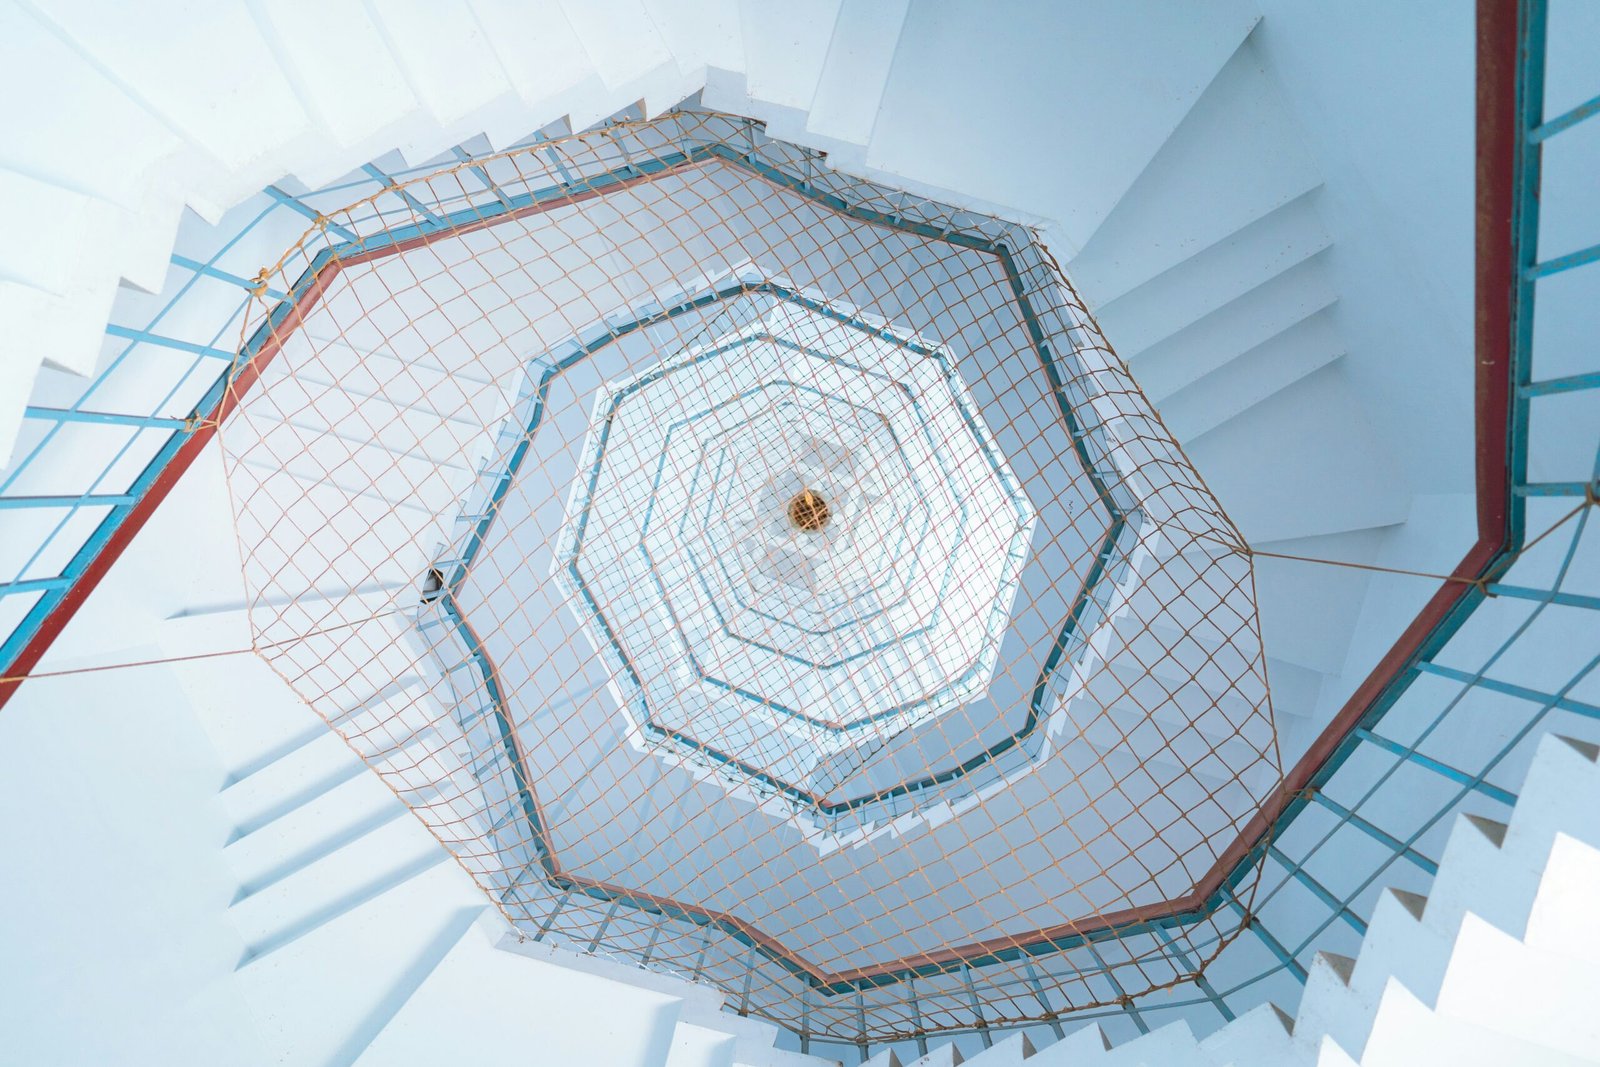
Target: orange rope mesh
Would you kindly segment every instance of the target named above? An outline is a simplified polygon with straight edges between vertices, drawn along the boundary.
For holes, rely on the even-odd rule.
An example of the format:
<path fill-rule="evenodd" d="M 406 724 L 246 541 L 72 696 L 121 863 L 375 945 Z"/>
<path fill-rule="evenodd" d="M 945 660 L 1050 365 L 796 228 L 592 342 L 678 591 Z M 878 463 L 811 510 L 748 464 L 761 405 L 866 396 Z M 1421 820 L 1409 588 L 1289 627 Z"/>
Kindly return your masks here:
<path fill-rule="evenodd" d="M 1187 895 L 1281 780 L 1248 549 L 1031 230 L 830 171 L 816 154 L 766 138 L 758 125 L 716 114 L 682 111 L 452 165 L 335 209 L 261 275 L 236 372 L 242 401 L 221 431 L 259 654 L 386 780 L 524 934 L 714 982 L 743 1010 L 815 1036 L 857 1041 L 1043 1018 L 1112 1003 L 1193 978 L 1242 927 L 1235 911 L 1204 918 Z M 1229 892 L 1248 915 L 1255 875 Z"/>

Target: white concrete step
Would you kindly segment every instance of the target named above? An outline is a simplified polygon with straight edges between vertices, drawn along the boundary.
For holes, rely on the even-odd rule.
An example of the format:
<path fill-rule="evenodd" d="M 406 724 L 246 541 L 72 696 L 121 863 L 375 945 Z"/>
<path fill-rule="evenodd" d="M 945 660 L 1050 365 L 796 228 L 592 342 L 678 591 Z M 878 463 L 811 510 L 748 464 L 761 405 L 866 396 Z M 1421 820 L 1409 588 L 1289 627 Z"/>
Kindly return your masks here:
<path fill-rule="evenodd" d="M 527 133 L 563 118 L 569 118 L 573 128 L 582 129 L 609 114 L 607 91 L 558 0 L 472 0 L 472 7 L 504 71 L 526 107 L 533 122 Z"/>
<path fill-rule="evenodd" d="M 1292 1030 L 1297 1059 L 1314 1058 L 1325 1039 L 1343 1049 L 1338 1039 L 1338 1029 L 1343 1025 L 1344 1015 L 1354 1010 L 1344 1006 L 1354 998 L 1349 991 L 1350 978 L 1356 964 L 1354 959 L 1329 952 L 1317 952 L 1308 971 L 1301 1001 Z M 1362 1006 L 1368 1012 L 1375 1010 L 1376 1004 Z"/>
<path fill-rule="evenodd" d="M 1335 326 L 1330 311 L 1323 308 L 1259 344 L 1237 354 L 1217 368 L 1164 398 L 1161 404 L 1162 419 L 1181 443 L 1200 437 L 1345 355 L 1346 344 Z"/>
<path fill-rule="evenodd" d="M 836 14 L 826 56 L 807 110 L 804 144 L 833 153 L 836 165 L 847 157 L 862 159 L 875 127 L 884 90 L 888 82 L 902 28 L 910 5 L 908 0 L 843 0 Z"/>
<path fill-rule="evenodd" d="M 740 1016 L 724 1009 L 724 994 L 709 986 L 691 983 L 675 977 L 620 964 L 604 958 L 577 953 L 552 944 L 524 940 L 500 919 L 485 917 L 486 926 L 498 923 L 500 932 L 495 943 L 505 953 L 670 996 L 681 1002 L 680 1023 L 733 1038 L 734 1063 L 742 1067 L 831 1067 L 837 1062 L 775 1047 L 779 1032 L 775 1025 L 759 1019 Z M 699 1048 L 701 1040 L 697 1037 L 690 1043 Z"/>
<path fill-rule="evenodd" d="M 675 1029 L 664 1067 L 733 1067 L 735 1040 L 729 1035 L 687 1023 L 680 1023 Z"/>
<path fill-rule="evenodd" d="M 606 115 L 643 100 L 646 115 L 655 115 L 677 103 L 698 88 L 681 70 L 643 0 L 560 0 L 560 7 L 606 91 Z M 587 125 L 574 115 L 575 129 Z"/>
<path fill-rule="evenodd" d="M 764 120 L 771 135 L 791 141 L 804 131 L 805 118 L 824 68 L 842 0 L 811 0 L 805 5 L 803 17 L 771 19 L 770 8 L 758 0 L 739 0 L 741 47 L 745 63 L 742 89 L 730 95 L 719 95 L 720 82 L 709 82 L 702 98 L 707 105 Z"/>
<path fill-rule="evenodd" d="M 41 84 L 52 86 L 48 108 L 30 108 L 13 116 L 0 152 L 0 166 L 60 191 L 15 202 L 13 218 L 52 228 L 54 238 L 27 249 L 31 258 L 48 259 L 73 242 L 65 228 L 75 225 L 64 191 L 107 206 L 94 210 L 101 232 L 90 234 L 84 248 L 103 258 L 63 284 L 41 286 L 56 296 L 43 299 L 13 292 L 0 297 L 0 323 L 14 340 L 3 361 L 43 362 L 81 374 L 93 368 L 100 353 L 100 330 L 118 278 L 150 291 L 158 290 L 167 271 L 171 239 L 183 202 L 170 174 L 187 149 L 179 139 L 37 17 L 8 5 L 0 16 L 0 96 L 16 100 L 34 98 Z M 24 370 L 7 370 L 6 408 L 25 399 L 31 381 Z M 16 424 L 14 415 L 0 411 L 0 460 L 7 454 Z M 31 279 L 8 270 L 8 286 Z M 23 244 L 14 234 L 10 246 Z M 30 306 L 17 315 L 17 304 Z"/>
<path fill-rule="evenodd" d="M 1233 1020 L 1200 1042 L 1202 1061 L 1215 1067 L 1280 1067 L 1293 1062 L 1292 1039 L 1293 1019 L 1272 1003 L 1263 1003 Z"/>
<path fill-rule="evenodd" d="M 1317 168 L 1304 147 L 1296 123 L 1278 97 L 1252 42 L 1246 39 L 1069 265 L 1075 283 L 1092 302 L 1100 305 L 1169 270 L 1311 191 L 1322 182 Z"/>
<path fill-rule="evenodd" d="M 391 822 L 415 817 L 377 777 L 371 774 L 359 773 L 288 811 L 250 833 L 229 841 L 222 851 L 239 886 L 236 899 L 256 893 L 288 877 L 300 869 Z"/>
<path fill-rule="evenodd" d="M 247 947 L 242 966 L 248 966 L 436 866 L 454 863 L 435 838 L 415 819 L 396 819 L 387 822 L 236 901 L 228 912 Z"/>
<path fill-rule="evenodd" d="M 0 827 L 0 842 L 9 856 L 24 857 L 31 875 L 0 878 L 0 940 L 5 947 L 4 1060 L 19 1064 L 127 1063 L 132 1064 L 222 1063 L 266 1067 L 251 1014 L 230 979 L 241 943 L 224 915 L 229 882 L 215 849 L 223 821 L 214 795 L 221 768 L 168 665 L 99 672 L 32 680 L 21 687 L 0 716 L 0 747 L 8 756 L 0 790 L 12 811 L 32 810 L 36 816 L 7 819 Z M 103 598 L 90 601 L 79 620 L 104 608 L 108 627 L 122 621 L 125 645 L 81 662 L 128 662 L 161 657 L 158 645 L 125 643 L 128 636 L 149 637 L 128 626 L 125 613 Z"/>
<path fill-rule="evenodd" d="M 67 304 L 75 314 L 105 322 L 119 278 L 118 266 L 130 251 L 117 231 L 124 212 L 111 203 L 15 172 L 0 170 L 0 197 L 15 207 L 7 239 L 0 248 L 0 276 L 52 295 Z M 48 357 L 52 365 L 79 375 L 92 372 L 99 353 L 99 344 Z"/>
<path fill-rule="evenodd" d="M 234 979 L 252 1008 L 269 1049 L 284 1063 L 352 1063 L 483 911 L 484 896 L 458 866 L 449 862 L 437 864 L 319 925 L 278 949 L 250 960 L 237 971 Z"/>
<path fill-rule="evenodd" d="M 1204 1062 L 1194 1035 L 1187 1023 L 1181 1020 L 1160 1027 L 1111 1049 L 1099 1061 L 1110 1067 L 1141 1067 L 1158 1064 L 1174 1067 L 1201 1067 Z"/>
<path fill-rule="evenodd" d="M 1566 1055 L 1548 1046 L 1535 1033 L 1514 1039 L 1471 1021 L 1448 1017 L 1430 1010 L 1399 984 L 1391 984 L 1386 990 L 1365 1051 L 1359 1061 L 1362 1067 L 1406 1067 L 1422 1063 L 1445 1063 L 1467 1067 L 1501 1067 L 1508 1064 L 1536 1064 L 1542 1067 L 1569 1067 L 1596 1062 L 1592 1056 L 1577 1057 Z"/>
<path fill-rule="evenodd" d="M 0 359 L 0 471 L 9 467 L 28 403 L 39 374 L 40 364 L 35 350 L 17 352 Z M 48 300 L 48 295 L 18 284 L 0 281 L 0 329 L 4 329 L 15 319 L 21 318 L 19 303 Z"/>
<path fill-rule="evenodd" d="M 1080 250 L 1191 109 L 1261 16 L 1254 5 L 1229 1 L 1176 10 L 1154 4 L 1130 3 L 1092 12 L 1063 4 L 1032 5 L 1023 17 L 991 5 L 912 5 L 902 28 L 867 158 L 873 170 L 954 191 L 964 202 L 979 201 L 1047 220 L 1058 257 Z M 863 109 L 871 105 L 871 86 L 863 86 Z"/>
<path fill-rule="evenodd" d="M 1091 1063 L 1108 1051 L 1110 1043 L 1099 1023 L 1090 1023 L 1069 1033 L 1064 1039 L 1038 1051 L 1029 1067 L 1076 1067 L 1080 1064 Z"/>
<path fill-rule="evenodd" d="M 0 463 L 9 464 L 26 405 L 41 367 L 66 368 L 92 366 L 99 354 L 104 326 L 111 309 L 115 289 L 109 285 L 96 292 L 64 296 L 19 282 L 0 280 L 0 328 L 10 340 L 0 362 L 0 381 L 6 388 L 0 395 Z"/>
<path fill-rule="evenodd" d="M 667 1062 L 676 1033 L 681 1002 L 671 996 L 514 955 L 494 947 L 502 924 L 488 925 L 481 918 L 466 930 L 354 1062 L 367 1067 L 405 1067 L 457 1062 L 490 1064 L 528 1062 L 530 1054 L 549 1064 L 614 1064 L 620 1067 L 656 1067 Z"/>
<path fill-rule="evenodd" d="M 195 713 L 210 738 L 228 775 L 218 788 L 222 790 L 327 734 L 326 726 L 264 661 L 250 654 L 212 658 L 194 658 L 172 665 Z M 250 647 L 251 637 L 246 611 L 238 608 L 180 616 L 163 622 L 158 638 L 168 656 L 204 656 L 208 653 Z"/>
<path fill-rule="evenodd" d="M 171 254 L 232 276 L 245 284 L 232 283 L 209 275 L 196 282 L 189 267 L 169 271 L 166 288 L 148 298 L 120 294 L 115 322 L 136 328 L 144 327 L 160 314 L 156 332 L 179 339 L 215 345 L 231 352 L 239 340 L 236 327 L 219 332 L 262 267 L 275 265 L 286 249 L 316 225 L 313 220 L 280 202 L 275 195 L 258 189 L 229 207 L 222 222 L 214 224 L 191 210 L 182 215 L 171 241 Z M 281 294 L 288 279 L 273 279 L 273 289 Z M 183 285 L 188 284 L 182 300 L 173 300 Z M 292 184 L 286 177 L 273 185 Z"/>
<path fill-rule="evenodd" d="M 126 93 L 178 131 L 188 142 L 215 160 L 219 170 L 207 184 L 206 195 L 217 205 L 228 205 L 293 169 L 293 156 L 318 148 L 319 133 L 242 0 L 227 0 L 207 5 L 203 13 L 171 0 L 153 7 L 101 9 L 55 0 L 44 0 L 36 6 L 80 51 L 106 72 Z"/>
<path fill-rule="evenodd" d="M 1019 1067 L 1034 1055 L 1035 1049 L 1031 1040 L 1026 1033 L 1017 1033 L 1006 1037 L 997 1039 L 992 1046 L 974 1055 L 967 1056 L 963 1062 L 966 1067 Z"/>
<path fill-rule="evenodd" d="M 159 204 L 149 199 L 130 205 L 113 198 L 79 192 L 75 180 L 39 179 L 30 168 L 24 173 L 0 168 L 0 192 L 14 208 L 17 218 L 13 223 L 25 226 L 13 238 L 1 269 L 10 277 L 68 297 L 84 291 L 95 292 L 124 280 L 147 291 L 158 291 L 169 267 L 168 256 L 180 206 L 174 197 Z M 63 367 L 76 373 L 89 373 L 94 364 Z"/>
<path fill-rule="evenodd" d="M 360 773 L 365 767 L 343 739 L 325 728 L 322 735 L 275 760 L 224 789 L 219 796 L 234 822 L 234 840 L 245 837 L 314 800 Z"/>
<path fill-rule="evenodd" d="M 1357 391 L 1340 370 L 1343 361 L 1335 361 L 1275 394 L 1271 403 L 1258 404 L 1186 444 L 1185 450 L 1250 544 L 1396 525 L 1407 519 L 1411 501 L 1396 460 L 1378 441 Z"/>
<path fill-rule="evenodd" d="M 1421 897 L 1386 888 L 1373 911 L 1366 938 L 1342 989 L 1336 982 L 1325 982 L 1314 998 L 1308 990 L 1295 1031 L 1312 1035 L 1324 1032 L 1354 1057 L 1362 1054 L 1371 1025 L 1374 1006 L 1381 1004 L 1385 989 L 1392 980 L 1430 1001 L 1449 956 L 1450 942 L 1436 930 L 1420 922 L 1424 902 Z M 1317 1025 L 1305 1026 L 1313 1009 L 1321 1013 Z"/>
<path fill-rule="evenodd" d="M 1600 977 L 1591 958 L 1562 951 L 1534 948 L 1470 914 L 1464 921 L 1453 948 L 1450 964 L 1438 993 L 1435 1008 L 1440 1015 L 1476 1025 L 1510 1039 L 1527 1040 L 1536 1037 L 1540 1047 L 1570 1056 L 1576 1061 L 1592 1061 L 1600 1052 L 1600 1017 L 1593 1012 L 1567 1010 L 1569 1005 L 1600 1003 Z"/>
<path fill-rule="evenodd" d="M 1121 353 L 1130 364 L 1142 389 L 1163 411 L 1166 400 L 1183 388 L 1191 386 L 1321 311 L 1332 306 L 1338 297 L 1319 258 L 1314 257 L 1280 274 L 1226 304 L 1212 310 L 1179 331 L 1149 347 L 1130 353 Z"/>
<path fill-rule="evenodd" d="M 484 130 L 494 128 L 497 143 L 515 128 L 521 137 L 541 123 L 525 120 L 526 109 L 467 0 L 454 0 L 422 7 L 399 0 L 375 0 L 372 6 L 384 36 L 411 91 L 435 121 L 398 146 L 408 163 L 419 164 L 442 155 L 452 146 Z"/>
<path fill-rule="evenodd" d="M 1440 861 L 1440 873 L 1429 892 L 1428 923 L 1449 930 L 1469 911 L 1514 936 L 1522 937 L 1540 888 L 1546 864 L 1559 834 L 1591 847 L 1600 847 L 1600 825 L 1580 813 L 1600 810 L 1600 774 L 1596 774 L 1594 747 L 1551 735 L 1541 741 L 1508 826 L 1497 841 L 1498 825 L 1485 820 L 1455 825 Z"/>
<path fill-rule="evenodd" d="M 33 99 L 38 106 L 12 113 L 8 120 L 7 135 L 0 147 L 0 165 L 130 207 L 158 201 L 162 189 L 177 203 L 180 199 L 170 175 L 188 151 L 181 137 L 129 96 L 118 83 L 69 44 L 53 24 L 18 5 L 6 5 L 0 12 L 0 96 L 10 100 Z M 36 99 L 40 85 L 52 87 L 47 102 Z"/>
<path fill-rule="evenodd" d="M 690 84 L 703 83 L 709 71 L 742 75 L 746 68 L 740 13 L 738 0 L 644 0 L 644 6 L 660 37 L 682 74 Z"/>
<path fill-rule="evenodd" d="M 1287 203 L 1188 258 L 1176 266 L 1121 293 L 1093 293 L 1100 302 L 1092 308 L 1106 336 L 1124 359 L 1175 333 L 1208 312 L 1230 302 L 1330 247 L 1333 241 L 1316 208 L 1316 192 Z"/>
<path fill-rule="evenodd" d="M 377 833 L 393 833 L 398 822 L 427 837 L 395 793 L 394 784 L 371 772 L 346 741 L 312 712 L 264 662 L 253 656 L 193 660 L 175 665 L 230 774 L 218 797 L 232 824 L 222 848 L 237 881 L 236 905 L 275 887 L 281 893 L 294 875 Z M 395 728 L 393 700 L 407 688 L 398 682 L 380 710 L 357 701 L 335 726 L 351 734 L 373 730 L 372 739 L 358 739 L 368 754 L 405 774 L 427 765 L 430 791 L 410 796 L 413 803 L 426 804 L 441 790 L 458 791 L 459 768 L 434 766 L 407 746 L 443 747 L 433 735 L 417 737 Z M 231 609 L 166 622 L 163 643 L 184 655 L 209 647 L 237 647 L 250 641 L 244 611 Z M 403 647 L 375 650 L 374 669 L 398 678 L 415 662 Z M 386 602 L 390 593 L 379 591 L 370 596 L 349 598 L 348 612 L 361 615 Z M 305 605 L 312 613 L 332 606 L 312 598 Z M 382 711 L 383 722 L 371 720 Z"/>
<path fill-rule="evenodd" d="M 423 124 L 432 124 L 390 49 L 382 25 L 367 6 L 357 0 L 317 3 L 306 0 L 289 0 L 256 8 L 262 32 L 279 60 L 285 75 L 310 114 L 328 134 L 337 151 L 328 151 L 326 159 L 303 161 L 296 176 L 312 187 L 324 184 L 418 135 Z"/>
<path fill-rule="evenodd" d="M 1562 952 L 1589 959 L 1600 957 L 1600 913 L 1593 908 L 1593 897 L 1586 892 L 1586 887 L 1600 885 L 1600 849 L 1561 832 L 1554 839 L 1537 895 L 1530 910 L 1523 940 L 1532 949 Z"/>
<path fill-rule="evenodd" d="M 953 1043 L 946 1043 L 932 1049 L 926 1054 L 913 1061 L 907 1067 L 959 1067 L 967 1062 L 966 1058 Z"/>

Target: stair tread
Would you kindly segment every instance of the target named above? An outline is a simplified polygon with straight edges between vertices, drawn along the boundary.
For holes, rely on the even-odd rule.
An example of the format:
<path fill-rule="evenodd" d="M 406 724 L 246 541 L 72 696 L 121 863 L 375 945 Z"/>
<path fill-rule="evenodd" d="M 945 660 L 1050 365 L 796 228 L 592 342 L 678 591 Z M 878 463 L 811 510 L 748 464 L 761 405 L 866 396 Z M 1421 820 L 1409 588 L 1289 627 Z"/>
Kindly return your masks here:
<path fill-rule="evenodd" d="M 1272 404 L 1257 405 L 1186 445 L 1186 451 L 1250 544 L 1399 524 L 1408 518 L 1411 497 L 1404 489 L 1392 455 L 1379 441 L 1353 389 L 1338 374 L 1338 362 L 1305 377 L 1276 395 Z M 1274 447 L 1263 449 L 1260 442 L 1270 441 Z"/>
<path fill-rule="evenodd" d="M 236 837 L 225 845 L 223 852 L 244 891 L 254 890 L 282 875 L 278 873 L 298 860 L 320 854 L 364 829 L 400 816 L 407 809 L 375 775 L 360 774 L 351 777 L 248 834 Z"/>
<path fill-rule="evenodd" d="M 87 58 L 18 7 L 9 6 L 0 12 L 0 95 L 13 100 L 25 99 L 32 89 L 47 80 L 53 87 L 53 96 L 63 113 L 75 117 L 71 131 L 39 114 L 40 122 L 21 121 L 30 113 L 20 111 L 7 126 L 7 150 L 15 162 L 26 160 L 30 171 L 38 176 L 72 182 L 75 187 L 128 205 L 141 202 L 148 188 L 159 181 L 183 150 L 183 142 Z"/>
<path fill-rule="evenodd" d="M 1162 401 L 1163 419 L 1180 443 L 1198 438 L 1344 356 L 1345 348 L 1326 307 L 1302 319 L 1178 389 Z"/>
<path fill-rule="evenodd" d="M 236 184 L 247 189 L 275 176 L 263 172 L 258 182 L 250 167 L 262 165 L 273 150 L 283 148 L 310 130 L 310 120 L 256 27 L 248 6 L 237 0 L 225 0 L 209 6 L 206 19 L 162 18 L 157 29 L 145 11 L 91 9 L 58 0 L 47 0 L 39 6 L 50 20 L 136 97 L 242 180 Z M 253 121 L 238 123 L 235 107 L 218 106 L 218 101 L 248 102 Z M 228 49 L 215 47 L 216 40 L 228 40 Z"/>
<path fill-rule="evenodd" d="M 1296 125 L 1264 72 L 1256 47 L 1247 38 L 1203 92 L 1183 119 L 1072 262 L 1073 278 L 1092 299 L 1100 303 L 1170 269 L 1321 185 L 1322 178 L 1302 144 Z M 1192 205 L 1207 202 L 1208 210 L 1197 213 Z"/>
<path fill-rule="evenodd" d="M 823 65 L 807 108 L 806 131 L 855 146 L 868 144 L 879 114 L 880 103 L 888 81 L 896 47 L 909 7 L 909 0 L 888 0 L 878 3 L 845 3 L 839 8 Z"/>
<path fill-rule="evenodd" d="M 1314 193 L 1288 202 L 1188 258 L 1183 262 L 1123 293 L 1084 293 L 1095 301 L 1094 315 L 1111 342 L 1124 358 L 1176 333 L 1187 324 L 1329 248 L 1333 241 L 1317 212 Z"/>
<path fill-rule="evenodd" d="M 1167 338 L 1133 354 L 1124 353 L 1142 387 L 1159 405 L 1183 388 L 1190 386 L 1332 305 L 1338 299 L 1319 258 L 1313 257 L 1249 290 L 1232 301 L 1213 310 Z"/>
<path fill-rule="evenodd" d="M 674 1031 L 673 1038 L 664 1067 L 733 1067 L 735 1042 L 731 1036 L 691 1024 L 680 1022 Z"/>
<path fill-rule="evenodd" d="M 759 0 L 739 0 L 743 49 L 746 61 L 745 78 L 750 102 L 763 101 L 782 108 L 805 110 L 814 97 L 826 61 L 828 48 L 843 0 L 823 0 L 808 7 L 808 18 L 794 20 L 765 18 L 768 8 Z"/>
<path fill-rule="evenodd" d="M 552 1063 L 661 1063 L 677 1020 L 677 999 L 496 950 L 479 924 L 466 929 L 371 1041 L 356 1063 L 382 1067 L 464 1061 L 508 1062 L 536 1047 L 542 1060 Z"/>
<path fill-rule="evenodd" d="M 1534 1039 L 1522 1039 L 1506 1036 L 1467 1020 L 1445 1018 L 1429 1009 L 1400 986 L 1391 984 L 1386 990 L 1374 1020 L 1372 1034 L 1361 1057 L 1362 1067 L 1384 1067 L 1433 1062 L 1490 1067 L 1513 1063 L 1536 1063 L 1553 1067 L 1591 1063 L 1592 1059 L 1564 1055 Z"/>
<path fill-rule="evenodd" d="M 332 1050 L 347 1049 L 350 1060 L 368 1042 L 379 1027 L 484 908 L 483 896 L 459 868 L 446 862 L 433 867 L 324 924 L 276 951 L 255 958 L 235 973 L 235 980 L 253 1007 L 268 1047 L 286 1063 L 324 1062 Z M 372 975 L 394 976 L 392 982 L 373 982 Z"/>
<path fill-rule="evenodd" d="M 0 280 L 0 325 L 5 327 L 13 345 L 8 346 L 7 362 L 24 361 L 28 363 L 27 373 L 35 374 L 44 367 L 82 376 L 91 373 L 98 363 L 103 339 L 103 324 L 107 321 L 114 298 L 114 287 L 108 286 L 93 292 L 78 291 L 70 295 L 61 295 L 19 282 Z"/>
<path fill-rule="evenodd" d="M 322 4 L 309 0 L 289 0 L 264 7 L 259 14 L 270 29 L 269 38 L 306 105 L 340 145 L 369 145 L 375 154 L 383 148 L 378 138 L 405 122 L 420 106 L 368 9 L 358 4 Z"/>
<path fill-rule="evenodd" d="M 525 104 L 553 109 L 545 123 L 558 118 L 565 95 L 573 93 L 587 78 L 597 78 L 579 40 L 558 0 L 472 0 L 472 5 L 491 45 Z"/>
<path fill-rule="evenodd" d="M 1600 985 L 1591 960 L 1564 953 L 1532 947 L 1470 914 L 1451 948 L 1449 963 L 1436 997 L 1435 1009 L 1440 1014 L 1479 1025 L 1508 1037 L 1526 1039 L 1537 1035 L 1540 1045 L 1584 1059 L 1600 1046 L 1600 1020 L 1592 1012 L 1560 1011 L 1560 1005 L 1600 1002 Z"/>
<path fill-rule="evenodd" d="M 316 858 L 251 895 L 236 899 L 228 912 L 245 939 L 249 955 L 255 958 L 269 953 L 437 863 L 450 859 L 419 821 L 395 818 L 344 844 L 341 848 Z"/>
<path fill-rule="evenodd" d="M 454 124 L 512 89 L 474 14 L 464 0 L 442 0 L 424 9 L 391 0 L 373 0 L 373 9 L 381 19 L 382 31 L 412 90 L 443 127 Z"/>
<path fill-rule="evenodd" d="M 746 65 L 738 0 L 644 0 L 644 6 L 666 49 L 683 73 L 693 81 L 703 79 L 707 68 L 730 72 L 742 72 Z"/>
<path fill-rule="evenodd" d="M 997 18 L 994 8 L 984 5 L 912 6 L 896 44 L 893 73 L 881 94 L 881 114 L 872 133 L 868 162 L 876 169 L 1052 221 L 1061 238 L 1058 254 L 1083 246 L 1189 112 L 1261 16 L 1253 5 L 1232 2 L 1166 10 L 1154 22 L 1136 7 L 1116 5 L 1087 18 L 1069 5 L 1037 5 L 1025 19 Z M 867 84 L 859 107 L 878 109 L 878 90 Z M 1065 104 L 1092 100 L 1093 106 Z"/>
<path fill-rule="evenodd" d="M 328 791 L 363 770 L 362 762 L 338 734 L 325 732 L 221 791 L 222 805 L 234 818 L 239 837 L 243 837 Z"/>

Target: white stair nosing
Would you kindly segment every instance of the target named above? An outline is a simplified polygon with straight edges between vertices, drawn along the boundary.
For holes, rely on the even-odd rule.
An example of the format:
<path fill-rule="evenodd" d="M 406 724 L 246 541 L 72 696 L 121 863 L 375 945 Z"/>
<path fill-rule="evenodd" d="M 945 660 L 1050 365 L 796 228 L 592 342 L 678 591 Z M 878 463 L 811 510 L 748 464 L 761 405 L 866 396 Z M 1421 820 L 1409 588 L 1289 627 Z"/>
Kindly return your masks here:
<path fill-rule="evenodd" d="M 1326 326 L 1330 304 L 1176 391 L 1163 400 L 1163 418 L 1179 442 L 1194 440 L 1260 404 L 1309 375 L 1344 357 L 1346 350 L 1342 340 L 1331 326 Z"/>
<path fill-rule="evenodd" d="M 864 158 L 878 115 L 879 105 L 891 73 L 895 50 L 909 10 L 909 0 L 843 0 L 835 19 L 834 29 L 813 95 L 807 107 L 806 131 L 835 145 L 835 156 L 847 154 Z"/>
<path fill-rule="evenodd" d="M 1174 266 L 1124 292 L 1109 295 L 1091 308 L 1105 333 L 1122 354 L 1137 352 L 1170 336 L 1211 309 L 1222 306 L 1274 277 L 1327 250 L 1333 243 L 1314 206 L 1316 191 L 1283 204 Z"/>
<path fill-rule="evenodd" d="M 249 943 L 235 969 L 240 970 L 258 964 L 331 923 L 355 911 L 367 903 L 390 892 L 430 870 L 450 862 L 450 856 L 441 849 L 436 855 L 423 855 L 409 860 L 401 866 L 385 871 L 362 885 L 325 904 L 287 929 Z"/>
<path fill-rule="evenodd" d="M 276 865 L 258 877 L 241 883 L 230 905 L 236 905 L 281 883 L 300 870 L 335 853 L 353 841 L 376 831 L 398 819 L 409 817 L 410 813 L 404 805 L 396 803 L 386 810 L 379 810 L 342 829 L 340 833 L 329 837 L 321 842 L 286 856 Z"/>

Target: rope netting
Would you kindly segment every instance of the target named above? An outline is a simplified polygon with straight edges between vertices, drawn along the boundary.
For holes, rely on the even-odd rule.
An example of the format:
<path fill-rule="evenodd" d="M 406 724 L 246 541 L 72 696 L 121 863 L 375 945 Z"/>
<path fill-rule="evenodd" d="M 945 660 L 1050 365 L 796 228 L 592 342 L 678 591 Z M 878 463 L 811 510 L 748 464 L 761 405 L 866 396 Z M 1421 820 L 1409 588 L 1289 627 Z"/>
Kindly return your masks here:
<path fill-rule="evenodd" d="M 443 167 L 323 214 L 259 281 L 233 385 L 240 407 L 221 429 L 258 651 L 405 801 L 523 934 L 718 984 L 736 1008 L 817 1037 L 859 1041 L 1060 1016 L 1192 980 L 1249 921 L 1255 875 L 1216 887 L 1236 841 L 1281 779 L 1248 549 L 1031 230 L 830 171 L 816 154 L 765 137 L 758 125 L 706 112 L 678 112 Z"/>

